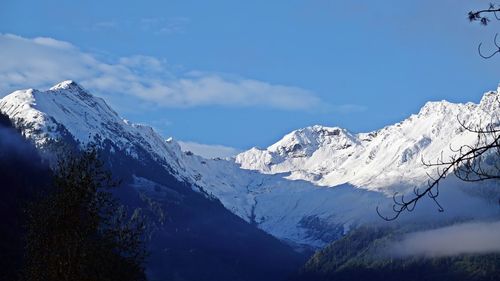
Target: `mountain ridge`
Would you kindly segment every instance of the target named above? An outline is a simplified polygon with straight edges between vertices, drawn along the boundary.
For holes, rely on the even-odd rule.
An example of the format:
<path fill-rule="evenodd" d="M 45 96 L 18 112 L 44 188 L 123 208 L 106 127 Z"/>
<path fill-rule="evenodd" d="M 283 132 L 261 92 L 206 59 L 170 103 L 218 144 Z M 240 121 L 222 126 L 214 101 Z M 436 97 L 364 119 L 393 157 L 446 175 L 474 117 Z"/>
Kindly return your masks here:
<path fill-rule="evenodd" d="M 108 107 L 103 100 L 96 98 L 73 83 L 67 81 L 47 91 L 25 90 L 16 92 L 0 100 L 0 111 L 6 113 L 19 132 L 31 142 L 37 144 L 38 152 L 46 151 L 58 155 L 59 148 L 64 146 L 85 148 L 88 143 L 98 148 L 102 161 L 113 176 L 120 181 L 120 188 L 113 189 L 113 193 L 128 210 L 138 210 L 147 217 L 145 242 L 149 255 L 145 265 L 149 280 L 280 280 L 284 278 L 304 261 L 304 256 L 269 234 L 249 224 L 225 208 L 216 198 L 208 196 L 203 190 L 188 182 L 174 159 L 176 148 L 163 141 L 151 128 L 121 120 L 113 111 L 107 111 Z"/>
<path fill-rule="evenodd" d="M 254 148 L 236 155 L 236 161 L 244 169 L 256 170 L 265 173 L 274 173 L 291 172 L 290 179 L 302 179 L 310 181 L 322 186 L 333 186 L 344 183 L 350 183 L 357 186 L 372 187 L 376 189 L 387 184 L 397 182 L 394 178 L 385 178 L 380 183 L 370 177 L 376 177 L 389 167 L 393 171 L 399 169 L 419 156 L 434 160 L 443 150 L 445 158 L 453 152 L 448 148 L 449 144 L 457 145 L 470 143 L 470 138 L 473 134 L 464 130 L 458 120 L 463 121 L 466 126 L 485 125 L 498 118 L 500 109 L 498 99 L 498 91 L 490 91 L 483 96 L 479 104 L 469 103 L 461 104 L 451 103 L 447 101 L 427 102 L 417 114 L 413 114 L 401 122 L 370 132 L 353 134 L 342 128 L 334 127 L 311 126 L 293 131 L 266 149 Z M 298 147 L 302 146 L 301 140 L 310 136 L 309 132 L 315 132 L 322 129 L 327 130 L 339 130 L 349 137 L 340 138 L 327 136 L 327 140 L 321 135 L 308 143 L 320 142 L 324 145 L 313 147 L 309 146 L 307 155 L 302 154 L 298 157 L 292 153 L 285 157 L 283 151 L 296 151 Z M 346 174 L 340 162 L 353 166 L 369 169 L 373 171 L 370 176 L 364 177 Z M 417 161 L 410 170 L 418 169 L 418 180 L 422 180 L 426 175 L 421 162 Z M 377 153 L 381 149 L 386 152 L 382 157 L 377 157 Z M 377 166 L 369 163 L 384 163 Z M 394 158 L 388 161 L 387 155 Z M 392 148 L 388 146 L 398 146 Z"/>
<path fill-rule="evenodd" d="M 480 104 L 455 104 L 447 102 L 428 102 L 419 112 L 400 122 L 372 132 L 354 134 L 344 129 L 336 127 L 313 126 L 293 131 L 266 149 L 253 148 L 239 154 L 233 159 L 207 159 L 181 151 L 177 142 L 171 138 L 166 140 L 148 126 L 135 124 L 123 119 L 101 99 L 93 96 L 73 81 L 65 81 L 44 92 L 32 89 L 17 91 L 0 100 L 0 111 L 7 114 L 24 135 L 40 147 L 69 137 L 81 145 L 93 142 L 101 143 L 110 142 L 110 155 L 115 151 L 122 151 L 139 161 L 151 157 L 168 172 L 208 198 L 220 201 L 224 207 L 249 223 L 298 248 L 321 247 L 342 236 L 351 229 L 367 223 L 380 222 L 374 210 L 378 204 L 390 210 L 390 197 L 395 192 L 405 192 L 426 184 L 428 170 L 420 162 L 421 156 L 438 155 L 451 144 L 465 144 L 474 140 L 474 135 L 464 130 L 456 120 L 457 116 L 469 124 L 491 121 L 492 115 L 498 116 L 497 92 L 488 92 L 482 99 Z M 447 213 L 451 216 L 481 216 L 494 214 L 497 209 L 480 196 L 471 197 L 460 183 L 450 178 L 447 182 L 460 188 L 449 188 L 443 198 L 451 210 L 454 206 L 458 209 Z M 434 209 L 430 203 L 423 203 L 418 211 L 424 215 Z M 470 210 L 463 210 L 464 200 L 468 200 Z M 484 212 L 473 211 L 484 205 Z"/>

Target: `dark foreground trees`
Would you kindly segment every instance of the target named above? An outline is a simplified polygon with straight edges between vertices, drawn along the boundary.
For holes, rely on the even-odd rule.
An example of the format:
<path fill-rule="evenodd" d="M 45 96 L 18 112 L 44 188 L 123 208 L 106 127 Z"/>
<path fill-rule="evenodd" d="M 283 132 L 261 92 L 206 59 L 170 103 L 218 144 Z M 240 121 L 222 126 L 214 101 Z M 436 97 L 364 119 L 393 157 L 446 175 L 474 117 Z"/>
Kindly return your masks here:
<path fill-rule="evenodd" d="M 471 281 L 497 281 L 500 274 L 500 253 L 466 254 L 450 256 L 399 256 L 391 254 L 395 241 L 417 229 L 426 228 L 430 225 L 414 225 L 394 228 L 361 227 L 353 230 L 343 237 L 315 253 L 296 275 L 289 279 L 289 281 L 356 281 L 360 280 L 381 281 Z"/>
<path fill-rule="evenodd" d="M 31 200 L 34 193 L 46 187 L 51 183 L 52 175 L 51 171 L 48 166 L 44 164 L 37 151 L 33 145 L 23 138 L 23 136 L 13 128 L 8 117 L 0 113 L 0 225 L 0 280 L 14 281 L 19 279 L 19 275 L 23 264 L 23 252 L 25 245 L 25 232 L 24 230 L 25 222 L 23 210 L 27 201 Z"/>
<path fill-rule="evenodd" d="M 53 189 L 43 197 L 28 208 L 28 226 L 26 253 L 26 266 L 22 277 L 27 281 L 78 281 L 82 280 L 94 281 L 98 280 L 103 281 L 112 280 L 129 281 L 146 280 L 143 265 L 146 253 L 141 240 L 144 228 L 140 215 L 136 213 L 130 217 L 112 196 L 109 189 L 115 185 L 99 160 L 96 150 L 92 149 L 75 156 L 71 156 L 61 160 L 55 172 Z"/>

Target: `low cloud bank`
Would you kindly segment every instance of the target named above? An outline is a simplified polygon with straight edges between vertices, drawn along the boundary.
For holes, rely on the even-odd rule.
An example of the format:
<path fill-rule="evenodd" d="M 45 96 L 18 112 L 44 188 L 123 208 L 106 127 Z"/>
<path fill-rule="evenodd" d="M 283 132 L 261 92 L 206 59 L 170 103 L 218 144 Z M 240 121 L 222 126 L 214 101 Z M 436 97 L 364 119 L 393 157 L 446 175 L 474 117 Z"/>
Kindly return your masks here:
<path fill-rule="evenodd" d="M 241 152 L 241 151 L 235 148 L 221 145 L 212 145 L 202 144 L 194 142 L 186 142 L 180 141 L 178 142 L 181 147 L 182 151 L 189 151 L 195 154 L 209 159 L 218 157 L 222 158 L 231 157 Z"/>
<path fill-rule="evenodd" d="M 453 256 L 463 254 L 477 254 L 500 253 L 500 221 L 494 222 L 482 222 L 466 223 L 425 231 L 411 233 L 406 235 L 403 240 L 393 243 L 390 247 L 390 254 L 399 257 L 415 256 L 434 257 L 438 257 Z"/>

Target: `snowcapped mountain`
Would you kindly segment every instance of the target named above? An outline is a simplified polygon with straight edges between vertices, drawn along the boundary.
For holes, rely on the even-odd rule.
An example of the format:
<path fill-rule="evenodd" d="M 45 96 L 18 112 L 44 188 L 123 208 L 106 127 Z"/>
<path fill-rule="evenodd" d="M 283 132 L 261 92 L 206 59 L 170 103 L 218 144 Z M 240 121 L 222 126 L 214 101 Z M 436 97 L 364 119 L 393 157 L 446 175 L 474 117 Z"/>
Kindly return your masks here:
<path fill-rule="evenodd" d="M 114 176 L 122 181 L 115 195 L 131 210 L 138 208 L 148 217 L 148 236 L 147 245 L 150 255 L 147 266 L 148 280 L 274 280 L 282 280 L 303 262 L 304 257 L 277 239 L 249 224 L 229 211 L 217 200 L 194 183 L 195 173 L 183 166 L 182 153 L 176 142 L 163 140 L 151 127 L 134 124 L 121 119 L 102 99 L 94 97 L 72 81 L 65 81 L 46 91 L 40 91 L 32 89 L 17 91 L 0 100 L 0 112 L 8 116 L 16 127 L 43 152 L 43 156 L 51 156 L 51 152 L 58 152 L 61 146 L 84 146 L 91 143 L 101 148 L 103 159 Z"/>
<path fill-rule="evenodd" d="M 500 118 L 500 105 L 498 92 L 490 92 L 485 94 L 480 103 L 454 104 L 446 101 L 436 102 L 429 102 L 416 114 L 401 122 L 373 132 L 354 134 L 344 129 L 314 126 L 294 131 L 266 149 L 253 148 L 238 155 L 235 160 L 244 169 L 249 169 L 271 174 L 290 172 L 289 179 L 301 179 L 323 186 L 336 186 L 345 182 L 365 189 L 393 192 L 393 190 L 386 190 L 388 186 L 403 185 L 419 185 L 427 179 L 427 170 L 420 160 L 435 161 L 442 151 L 445 159 L 453 153 L 449 147 L 457 148 L 465 144 L 473 144 L 477 135 L 464 129 L 457 120 L 463 121 L 467 126 L 486 125 Z"/>
<path fill-rule="evenodd" d="M 296 243 L 319 247 L 328 240 L 337 237 L 351 228 L 364 223 L 380 223 L 380 219 L 373 214 L 377 205 L 385 206 L 388 211 L 392 208 L 388 204 L 394 192 L 406 193 L 412 191 L 414 187 L 427 187 L 428 174 L 433 174 L 434 170 L 422 164 L 422 160 L 435 161 L 441 154 L 445 159 L 455 153 L 450 149 L 466 144 L 474 144 L 478 135 L 464 129 L 458 120 L 468 126 L 485 125 L 500 121 L 499 91 L 485 93 L 480 103 L 455 104 L 445 101 L 428 103 L 416 114 L 401 122 L 373 132 L 355 134 L 338 127 L 313 126 L 293 131 L 266 149 L 253 148 L 238 155 L 229 161 L 203 161 L 204 165 L 198 165 L 199 160 L 189 162 L 185 165 L 200 173 L 198 184 L 221 200 L 223 204 L 239 216 L 257 224 L 262 229 L 282 239 Z M 438 218 L 442 219 L 479 216 L 498 213 L 497 201 L 500 196 L 499 183 L 464 184 L 451 176 L 443 183 L 441 199 L 448 209 L 447 214 Z M 421 210 L 408 219 L 413 220 L 429 216 L 429 211 L 435 212 L 436 208 L 429 202 L 422 202 Z M 237 168 L 257 172 L 247 175 Z M 482 202 L 485 197 L 490 197 L 491 202 Z M 240 167 L 233 167 L 232 160 Z M 470 197 L 471 193 L 479 197 Z"/>
<path fill-rule="evenodd" d="M 253 148 L 238 155 L 233 159 L 206 159 L 181 150 L 177 142 L 171 138 L 166 141 L 150 127 L 134 124 L 122 119 L 102 99 L 94 97 L 72 81 L 64 81 L 45 92 L 32 89 L 17 91 L 0 100 L 0 111 L 8 115 L 17 127 L 40 148 L 47 148 L 60 142 L 70 140 L 82 145 L 97 143 L 113 152 L 121 150 L 138 161 L 151 158 L 176 177 L 207 197 L 218 200 L 229 210 L 241 218 L 278 238 L 298 247 L 320 247 L 344 234 L 352 228 L 365 223 L 381 223 L 374 210 L 377 205 L 390 208 L 390 196 L 396 191 L 403 192 L 426 184 L 428 170 L 421 164 L 421 158 L 433 160 L 442 153 L 445 157 L 451 154 L 450 147 L 473 143 L 476 135 L 462 129 L 456 118 L 468 124 L 486 124 L 499 119 L 498 91 L 486 93 L 480 103 L 455 104 L 444 101 L 427 103 L 418 113 L 401 122 L 370 133 L 352 133 L 342 128 L 314 126 L 294 131 L 266 149 Z M 470 187 L 449 177 L 443 188 L 448 190 L 442 193 L 443 204 L 449 209 L 445 218 L 480 216 L 498 214 L 498 207 L 476 192 L 471 196 Z M 146 190 L 155 183 L 134 174 L 135 189 Z M 429 202 L 423 202 L 418 211 L 420 217 L 436 210 Z M 168 194 L 147 191 L 153 200 L 163 201 Z M 483 188 L 492 188 L 484 184 Z"/>
<path fill-rule="evenodd" d="M 180 152 L 176 150 L 177 146 L 172 147 L 149 126 L 135 124 L 123 119 L 101 99 L 90 94 L 73 81 L 64 81 L 45 91 L 30 89 L 16 91 L 0 100 L 0 111 L 9 116 L 17 128 L 21 129 L 25 137 L 32 140 L 38 147 L 45 148 L 63 141 L 71 140 L 83 146 L 93 143 L 100 143 L 109 142 L 115 147 L 126 152 L 134 158 L 139 159 L 149 155 L 171 170 L 180 178 L 183 179 L 181 174 L 177 173 L 183 170 L 176 161 Z"/>

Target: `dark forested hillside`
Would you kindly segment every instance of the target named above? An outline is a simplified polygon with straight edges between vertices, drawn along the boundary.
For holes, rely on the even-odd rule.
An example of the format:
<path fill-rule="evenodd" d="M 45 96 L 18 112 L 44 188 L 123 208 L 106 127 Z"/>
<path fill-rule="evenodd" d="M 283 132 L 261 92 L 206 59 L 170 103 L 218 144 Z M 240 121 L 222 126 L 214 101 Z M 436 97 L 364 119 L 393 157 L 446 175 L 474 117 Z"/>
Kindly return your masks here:
<path fill-rule="evenodd" d="M 197 192 L 188 184 L 180 181 L 162 167 L 153 159 L 146 157 L 138 161 L 115 148 L 111 148 L 104 142 L 104 157 L 114 176 L 122 180 L 122 186 L 117 194 L 126 205 L 140 207 L 148 216 L 150 223 L 150 239 L 148 243 L 150 254 L 147 265 L 148 277 L 152 280 L 212 280 L 216 281 L 229 280 L 262 280 L 277 281 L 286 279 L 306 261 L 306 257 L 282 242 L 231 213 L 217 200 L 206 196 L 203 192 Z"/>
<path fill-rule="evenodd" d="M 39 191 L 46 187 L 50 181 L 50 170 L 42 162 L 35 148 L 22 137 L 11 125 L 9 119 L 5 116 L 0 114 L 0 213 L 2 222 L 0 225 L 0 273 L 2 276 L 2 280 L 16 280 L 22 264 L 22 260 L 24 244 L 24 232 L 23 227 L 24 221 L 23 210 L 26 206 L 28 199 L 32 198 Z"/>
<path fill-rule="evenodd" d="M 305 255 L 295 252 L 292 248 L 268 234 L 260 230 L 228 211 L 219 201 L 193 189 L 190 185 L 180 181 L 154 160 L 146 157 L 138 161 L 104 141 L 101 153 L 104 162 L 114 178 L 120 180 L 121 186 L 112 192 L 128 210 L 140 209 L 146 214 L 148 227 L 146 244 L 149 252 L 146 265 L 149 280 L 249 280 L 263 280 L 276 281 L 285 279 L 305 262 Z M 23 215 L 26 204 L 34 197 L 42 193 L 51 181 L 51 173 L 48 167 L 43 164 L 36 150 L 19 132 L 12 128 L 8 118 L 1 116 L 0 139 L 0 173 L 2 180 L 0 194 L 0 212 L 3 216 L 0 231 L 0 274 L 8 280 L 16 280 L 22 264 L 24 244 L 23 238 L 25 221 Z"/>
<path fill-rule="evenodd" d="M 325 281 L 329 280 L 342 281 L 370 280 L 377 281 L 397 281 L 401 280 L 410 281 L 418 281 L 425 280 L 432 281 L 459 280 L 467 281 L 500 280 L 500 254 L 464 255 L 434 258 L 416 257 L 401 258 L 391 257 L 384 253 L 385 246 L 401 234 L 402 230 L 370 228 L 360 228 L 316 253 L 306 264 L 297 275 L 290 279 L 294 281 Z"/>

